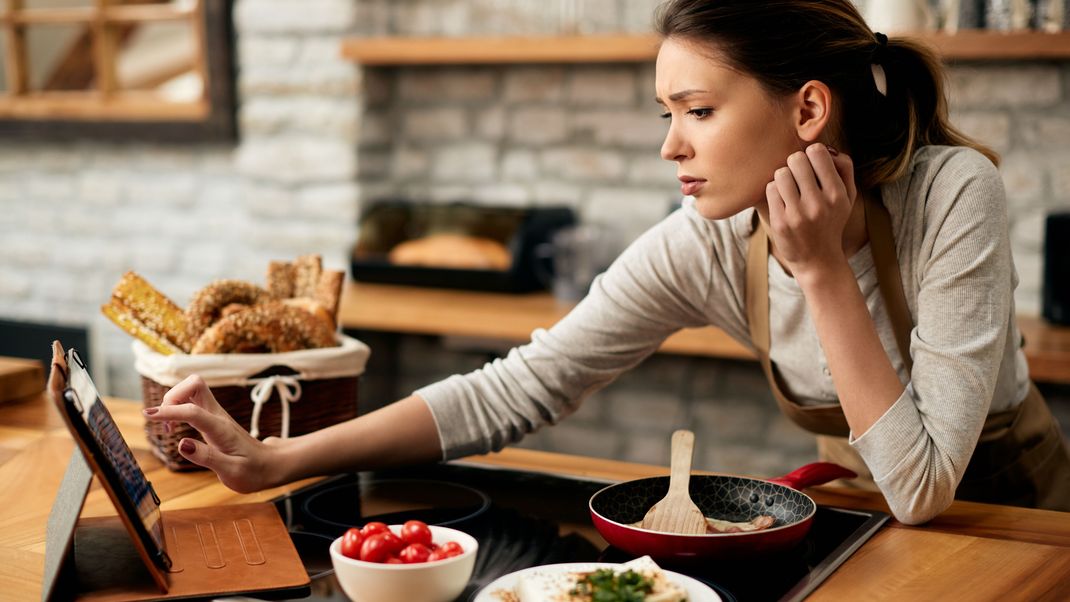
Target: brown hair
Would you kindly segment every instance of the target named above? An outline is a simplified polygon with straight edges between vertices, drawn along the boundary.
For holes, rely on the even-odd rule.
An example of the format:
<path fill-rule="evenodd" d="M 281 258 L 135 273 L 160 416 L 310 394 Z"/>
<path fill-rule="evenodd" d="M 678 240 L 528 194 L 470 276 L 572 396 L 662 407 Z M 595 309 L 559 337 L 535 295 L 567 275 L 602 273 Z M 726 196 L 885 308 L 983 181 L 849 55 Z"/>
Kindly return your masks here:
<path fill-rule="evenodd" d="M 659 7 L 654 21 L 661 36 L 702 44 L 714 50 L 730 67 L 754 77 L 776 99 L 795 92 L 808 81 L 817 80 L 829 86 L 841 106 L 834 109 L 840 120 L 829 131 L 853 158 L 856 177 L 864 189 L 898 179 L 905 174 L 915 151 L 921 146 L 933 144 L 973 147 L 998 165 L 998 154 L 958 130 L 949 122 L 945 92 L 945 72 L 939 59 L 927 47 L 908 39 L 883 40 L 871 30 L 850 0 L 668 0 Z M 882 65 L 887 77 L 887 96 L 878 92 L 871 69 L 873 63 Z"/>

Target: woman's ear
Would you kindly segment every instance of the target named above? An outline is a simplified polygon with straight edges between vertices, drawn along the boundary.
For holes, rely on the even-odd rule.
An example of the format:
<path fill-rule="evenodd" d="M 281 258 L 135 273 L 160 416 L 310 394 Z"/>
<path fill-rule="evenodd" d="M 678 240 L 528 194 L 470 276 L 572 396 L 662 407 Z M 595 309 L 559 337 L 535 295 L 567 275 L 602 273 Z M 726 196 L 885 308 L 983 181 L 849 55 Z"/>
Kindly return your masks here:
<path fill-rule="evenodd" d="M 820 81 L 812 80 L 805 83 L 794 96 L 793 114 L 796 133 L 801 139 L 807 142 L 815 142 L 821 139 L 822 134 L 831 122 L 833 96 L 828 86 Z"/>

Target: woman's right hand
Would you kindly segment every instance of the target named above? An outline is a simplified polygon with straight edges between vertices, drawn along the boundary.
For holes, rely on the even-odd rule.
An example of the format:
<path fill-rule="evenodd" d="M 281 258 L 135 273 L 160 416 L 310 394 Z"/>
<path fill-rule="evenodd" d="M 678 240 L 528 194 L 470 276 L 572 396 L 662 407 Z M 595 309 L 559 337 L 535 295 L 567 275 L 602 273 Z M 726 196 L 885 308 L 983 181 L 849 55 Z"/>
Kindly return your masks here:
<path fill-rule="evenodd" d="M 286 442 L 271 436 L 262 442 L 254 438 L 221 407 L 202 378 L 194 374 L 180 382 L 166 393 L 160 406 L 143 410 L 146 420 L 165 423 L 169 429 L 172 422 L 182 422 L 190 425 L 200 433 L 205 442 L 185 437 L 179 443 L 179 454 L 191 462 L 214 471 L 222 483 L 238 493 L 249 493 L 276 485 L 284 481 L 281 471 L 281 449 Z"/>

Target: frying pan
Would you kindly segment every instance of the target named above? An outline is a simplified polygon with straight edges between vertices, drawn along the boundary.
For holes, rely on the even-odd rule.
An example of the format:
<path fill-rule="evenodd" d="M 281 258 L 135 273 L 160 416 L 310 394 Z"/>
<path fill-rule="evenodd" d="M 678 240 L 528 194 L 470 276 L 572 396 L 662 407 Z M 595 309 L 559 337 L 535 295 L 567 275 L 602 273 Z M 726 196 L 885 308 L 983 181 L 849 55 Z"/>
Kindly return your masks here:
<path fill-rule="evenodd" d="M 805 465 L 784 476 L 769 480 L 721 475 L 692 475 L 689 484 L 690 496 L 706 517 L 738 522 L 748 521 L 760 515 L 772 515 L 776 520 L 771 528 L 753 532 L 686 535 L 647 530 L 632 525 L 641 521 L 649 508 L 665 495 L 669 486 L 669 476 L 645 478 L 607 486 L 593 495 L 589 503 L 590 514 L 596 528 L 609 544 L 635 556 L 649 555 L 658 561 L 684 563 L 700 560 L 732 559 L 781 551 L 790 548 L 803 539 L 810 528 L 817 504 L 800 489 L 842 478 L 854 478 L 856 474 L 838 464 L 819 462 Z"/>

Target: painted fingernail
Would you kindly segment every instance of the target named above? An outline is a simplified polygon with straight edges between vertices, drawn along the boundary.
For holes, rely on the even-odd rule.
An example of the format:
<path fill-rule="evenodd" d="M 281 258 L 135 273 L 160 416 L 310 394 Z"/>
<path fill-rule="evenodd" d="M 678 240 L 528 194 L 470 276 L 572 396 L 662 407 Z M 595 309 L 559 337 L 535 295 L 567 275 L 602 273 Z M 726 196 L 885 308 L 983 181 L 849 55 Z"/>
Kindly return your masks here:
<path fill-rule="evenodd" d="M 837 150 L 830 146 L 826 145 L 827 151 L 828 151 L 830 155 L 836 156 L 839 154 Z"/>
<path fill-rule="evenodd" d="M 187 454 L 191 454 L 195 452 L 196 448 L 195 444 L 191 441 L 187 439 L 182 441 L 180 445 L 180 452 Z"/>
<path fill-rule="evenodd" d="M 159 408 L 157 407 L 149 407 L 151 408 L 146 408 L 143 410 L 143 414 L 148 415 L 152 415 L 156 414 L 159 410 Z"/>

